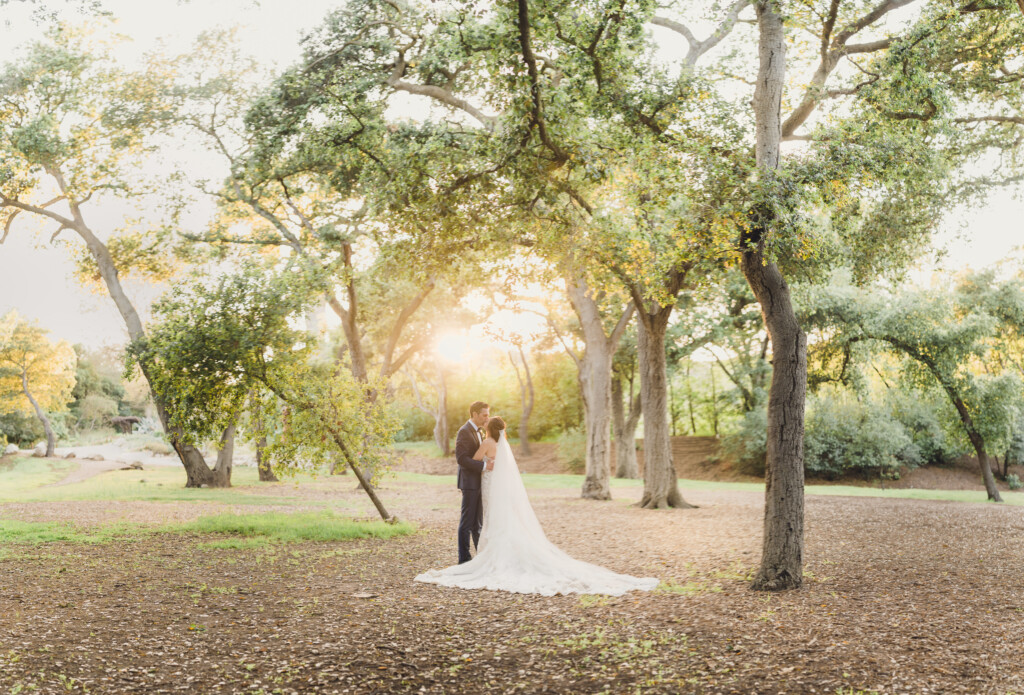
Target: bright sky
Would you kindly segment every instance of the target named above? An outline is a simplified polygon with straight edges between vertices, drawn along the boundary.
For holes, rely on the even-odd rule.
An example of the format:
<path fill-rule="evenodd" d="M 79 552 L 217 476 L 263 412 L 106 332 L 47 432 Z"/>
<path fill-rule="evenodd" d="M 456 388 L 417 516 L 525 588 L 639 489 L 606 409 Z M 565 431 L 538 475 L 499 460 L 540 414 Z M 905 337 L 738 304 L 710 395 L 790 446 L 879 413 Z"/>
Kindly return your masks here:
<path fill-rule="evenodd" d="M 130 37 L 139 53 L 163 41 L 168 52 L 184 51 L 200 32 L 219 27 L 238 27 L 239 46 L 269 66 L 286 67 L 299 57 L 298 40 L 305 31 L 317 25 L 326 12 L 340 4 L 338 0 L 217 0 L 104 0 L 104 4 L 118 19 L 118 31 Z M 122 322 L 108 296 L 87 294 L 71 277 L 72 263 L 67 249 L 49 248 L 46 235 L 29 224 L 15 224 L 5 244 L 0 247 L 0 315 L 13 308 L 51 330 L 52 337 L 93 346 L 124 344 L 126 337 Z M 936 243 L 949 249 L 940 266 L 951 270 L 967 265 L 977 268 L 992 264 L 1023 244 L 1024 203 L 1001 191 L 981 210 L 952 210 Z M 42 30 L 30 20 L 30 10 L 18 2 L 4 7 L 0 31 L 0 61 L 9 62 L 19 45 Z M 141 308 L 158 290 L 129 286 Z M 79 16 L 64 9 L 69 2 L 50 0 L 47 4 L 74 20 Z M 917 277 L 923 279 L 936 267 L 929 252 Z M 454 352 L 457 346 L 448 338 L 441 352 Z"/>

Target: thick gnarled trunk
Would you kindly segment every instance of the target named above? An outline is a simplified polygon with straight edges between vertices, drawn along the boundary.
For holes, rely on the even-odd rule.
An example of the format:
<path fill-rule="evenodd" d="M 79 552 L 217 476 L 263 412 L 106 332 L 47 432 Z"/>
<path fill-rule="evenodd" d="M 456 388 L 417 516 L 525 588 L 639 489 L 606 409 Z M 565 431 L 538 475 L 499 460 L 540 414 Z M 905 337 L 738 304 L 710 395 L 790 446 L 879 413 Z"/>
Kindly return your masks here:
<path fill-rule="evenodd" d="M 671 314 L 671 307 L 663 307 L 653 313 L 640 312 L 637 336 L 639 370 L 641 378 L 641 405 L 644 416 L 644 491 L 639 506 L 650 509 L 672 508 L 693 508 L 683 498 L 679 489 L 671 454 L 671 448 L 668 407 L 668 386 L 665 343 L 668 320 Z"/>
<path fill-rule="evenodd" d="M 636 430 L 642 410 L 640 396 L 629 394 L 630 410 L 626 414 L 622 379 L 613 377 L 612 388 L 613 429 L 615 442 L 616 462 L 615 477 L 633 479 L 640 478 L 636 452 Z"/>
<path fill-rule="evenodd" d="M 769 392 L 766 471 L 766 496 L 762 561 L 751 587 L 758 590 L 779 590 L 799 588 L 802 583 L 804 508 L 804 466 L 803 453 L 804 413 L 807 381 L 806 338 L 797 321 L 789 289 L 777 265 L 765 256 L 765 235 L 775 222 L 767 205 L 763 205 L 742 243 L 741 269 L 760 305 L 773 350 L 773 373 Z M 780 161 L 781 125 L 780 109 L 785 76 L 785 50 L 783 21 L 774 0 L 760 0 L 756 5 L 759 34 L 759 68 L 754 97 L 757 174 L 764 182 L 774 177 Z"/>

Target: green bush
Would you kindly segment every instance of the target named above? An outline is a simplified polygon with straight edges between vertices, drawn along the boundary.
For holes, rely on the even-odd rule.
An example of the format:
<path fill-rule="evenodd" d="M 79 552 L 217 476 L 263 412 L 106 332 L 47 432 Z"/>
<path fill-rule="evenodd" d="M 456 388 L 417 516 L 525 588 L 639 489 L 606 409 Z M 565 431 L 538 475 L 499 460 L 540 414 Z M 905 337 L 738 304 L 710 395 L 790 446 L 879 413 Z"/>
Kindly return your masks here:
<path fill-rule="evenodd" d="M 1006 481 L 1011 491 L 1012 490 L 1018 490 L 1024 487 L 1024 483 L 1022 483 L 1018 475 L 1014 474 L 1008 474 L 1006 477 Z"/>
<path fill-rule="evenodd" d="M 767 408 L 759 408 L 745 414 L 739 423 L 739 429 L 727 435 L 723 440 L 723 450 L 727 458 L 735 463 L 739 471 L 752 475 L 763 476 L 765 472 L 767 435 Z"/>
<path fill-rule="evenodd" d="M 17 445 L 21 448 L 28 448 L 35 443 L 45 439 L 45 432 L 41 423 L 35 415 L 19 412 L 0 413 L 0 435 L 5 436 L 8 441 Z"/>
<path fill-rule="evenodd" d="M 858 402 L 849 392 L 829 391 L 808 397 L 805 421 L 805 469 L 809 475 L 833 479 L 847 473 L 875 474 L 896 477 L 900 466 L 915 467 L 922 464 L 943 461 L 957 451 L 954 441 L 934 418 L 928 421 L 929 411 L 912 412 L 908 409 L 906 419 L 916 418 L 917 430 L 908 428 L 901 417 L 884 404 Z M 767 413 L 765 407 L 745 414 L 737 430 L 724 437 L 723 448 L 726 455 L 743 472 L 753 475 L 763 475 L 765 471 L 767 428 Z"/>
<path fill-rule="evenodd" d="M 885 404 L 894 419 L 900 422 L 918 450 L 919 465 L 949 465 L 966 452 L 961 431 L 961 426 L 944 394 L 919 390 L 889 389 L 885 397 Z"/>
<path fill-rule="evenodd" d="M 832 479 L 850 472 L 873 473 L 897 478 L 900 465 L 917 466 L 922 462 L 921 453 L 901 422 L 893 418 L 887 410 L 871 403 L 862 403 L 840 392 L 817 397 L 813 400 L 805 422 L 805 469 L 810 474 Z"/>
<path fill-rule="evenodd" d="M 579 427 L 569 429 L 560 434 L 556 440 L 557 451 L 560 459 L 570 473 L 575 474 L 581 474 L 585 471 L 586 451 L 586 436 L 584 428 Z"/>

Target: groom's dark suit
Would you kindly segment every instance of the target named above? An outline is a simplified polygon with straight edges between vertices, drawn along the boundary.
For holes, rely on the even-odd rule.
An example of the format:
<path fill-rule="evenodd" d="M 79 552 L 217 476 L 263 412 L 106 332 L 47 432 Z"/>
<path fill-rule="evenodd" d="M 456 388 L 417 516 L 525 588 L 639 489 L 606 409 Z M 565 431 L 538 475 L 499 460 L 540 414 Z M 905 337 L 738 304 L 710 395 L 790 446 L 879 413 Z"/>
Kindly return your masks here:
<path fill-rule="evenodd" d="M 458 528 L 458 543 L 459 565 L 470 560 L 470 537 L 472 536 L 474 546 L 478 546 L 483 520 L 481 489 L 482 473 L 485 466 L 484 462 L 473 458 L 482 441 L 483 432 L 478 430 L 471 421 L 467 421 L 459 431 L 456 439 L 455 454 L 458 467 L 458 487 L 463 494 L 460 520 Z"/>

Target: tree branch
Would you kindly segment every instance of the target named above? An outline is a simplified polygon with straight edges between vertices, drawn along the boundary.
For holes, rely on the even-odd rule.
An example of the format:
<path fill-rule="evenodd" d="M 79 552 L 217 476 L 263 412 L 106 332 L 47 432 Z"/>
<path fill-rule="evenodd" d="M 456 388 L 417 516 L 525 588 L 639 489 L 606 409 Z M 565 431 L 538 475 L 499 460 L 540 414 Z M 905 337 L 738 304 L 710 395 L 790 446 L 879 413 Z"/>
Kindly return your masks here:
<path fill-rule="evenodd" d="M 435 278 L 431 277 L 424 288 L 404 307 L 397 318 L 389 336 L 381 369 L 381 377 L 388 378 L 397 371 L 400 365 L 391 366 L 391 361 L 399 339 L 404 328 L 410 318 L 418 309 L 429 294 L 435 287 Z"/>

